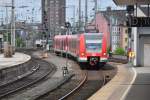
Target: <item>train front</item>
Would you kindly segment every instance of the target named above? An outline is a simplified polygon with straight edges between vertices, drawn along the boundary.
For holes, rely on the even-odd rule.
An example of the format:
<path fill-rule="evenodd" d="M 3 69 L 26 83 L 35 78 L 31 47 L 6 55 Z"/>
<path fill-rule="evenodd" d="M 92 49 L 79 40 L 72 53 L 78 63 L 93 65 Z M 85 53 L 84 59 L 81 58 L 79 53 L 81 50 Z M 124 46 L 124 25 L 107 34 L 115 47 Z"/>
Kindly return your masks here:
<path fill-rule="evenodd" d="M 85 33 L 82 37 L 81 35 L 80 48 L 80 56 L 81 60 L 84 60 L 92 66 L 94 66 L 99 65 L 97 64 L 104 65 L 107 61 L 107 48 L 106 41 L 104 37 L 103 33 Z"/>

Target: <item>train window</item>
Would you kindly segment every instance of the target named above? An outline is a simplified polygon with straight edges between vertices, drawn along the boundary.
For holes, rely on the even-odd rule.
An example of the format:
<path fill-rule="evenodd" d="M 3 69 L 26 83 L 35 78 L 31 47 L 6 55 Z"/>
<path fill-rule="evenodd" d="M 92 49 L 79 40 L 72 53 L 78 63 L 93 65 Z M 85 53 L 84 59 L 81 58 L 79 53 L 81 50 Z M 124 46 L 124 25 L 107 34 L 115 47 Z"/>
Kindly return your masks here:
<path fill-rule="evenodd" d="M 64 49 L 65 45 L 64 40 L 63 38 L 63 50 L 65 50 L 65 47 Z"/>
<path fill-rule="evenodd" d="M 58 48 L 58 42 L 56 38 L 56 48 Z"/>
<path fill-rule="evenodd" d="M 86 43 L 86 48 L 88 52 L 100 52 L 102 47 L 102 44 L 100 43 Z"/>
<path fill-rule="evenodd" d="M 89 33 L 91 34 L 86 33 L 85 35 L 85 39 L 88 40 L 101 40 L 103 35 L 102 33 Z"/>
<path fill-rule="evenodd" d="M 63 40 L 61 40 L 61 50 L 63 50 Z"/>
<path fill-rule="evenodd" d="M 89 34 L 88 32 L 86 35 L 85 33 L 85 38 L 86 48 L 88 52 L 100 52 L 102 47 L 102 42 L 103 34 L 101 33 L 91 33 Z"/>

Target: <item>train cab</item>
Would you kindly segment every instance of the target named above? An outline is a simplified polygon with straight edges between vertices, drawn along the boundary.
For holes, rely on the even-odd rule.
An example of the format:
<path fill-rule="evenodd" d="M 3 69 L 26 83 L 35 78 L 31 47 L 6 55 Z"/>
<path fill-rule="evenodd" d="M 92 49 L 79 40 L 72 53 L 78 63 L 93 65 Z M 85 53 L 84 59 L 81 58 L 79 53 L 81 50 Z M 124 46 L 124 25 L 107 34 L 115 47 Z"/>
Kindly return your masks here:
<path fill-rule="evenodd" d="M 106 50 L 107 52 L 106 46 L 107 48 L 103 33 L 85 33 L 81 35 L 80 40 L 80 56 L 78 60 L 80 62 L 87 62 L 91 65 L 95 65 L 99 63 L 103 63 L 103 65 L 106 61 L 107 63 L 107 55 Z"/>

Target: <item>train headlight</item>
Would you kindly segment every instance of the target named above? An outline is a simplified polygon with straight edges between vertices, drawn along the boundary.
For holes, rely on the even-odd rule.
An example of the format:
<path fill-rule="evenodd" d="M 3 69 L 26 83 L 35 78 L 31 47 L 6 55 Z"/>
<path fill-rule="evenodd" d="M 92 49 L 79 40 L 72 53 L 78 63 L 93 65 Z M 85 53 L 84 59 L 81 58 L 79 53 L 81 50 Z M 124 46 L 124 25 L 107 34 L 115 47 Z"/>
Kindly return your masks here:
<path fill-rule="evenodd" d="M 84 56 L 85 54 L 86 53 L 81 53 L 81 56 Z"/>
<path fill-rule="evenodd" d="M 103 53 L 104 56 L 106 56 L 106 53 Z"/>

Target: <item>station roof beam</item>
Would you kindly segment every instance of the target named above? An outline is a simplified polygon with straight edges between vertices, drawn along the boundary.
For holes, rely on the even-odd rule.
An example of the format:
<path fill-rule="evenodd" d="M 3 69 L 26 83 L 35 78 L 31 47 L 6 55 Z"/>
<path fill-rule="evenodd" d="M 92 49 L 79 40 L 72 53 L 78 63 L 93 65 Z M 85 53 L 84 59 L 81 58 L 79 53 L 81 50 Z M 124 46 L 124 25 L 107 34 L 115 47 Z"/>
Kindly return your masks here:
<path fill-rule="evenodd" d="M 146 5 L 150 4 L 150 0 L 112 0 L 114 1 L 116 5 L 122 6 L 129 5 L 134 5 L 138 4 L 142 5 Z"/>

